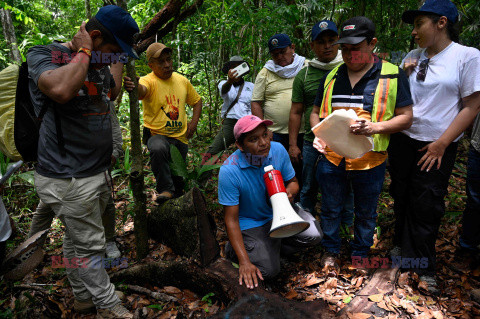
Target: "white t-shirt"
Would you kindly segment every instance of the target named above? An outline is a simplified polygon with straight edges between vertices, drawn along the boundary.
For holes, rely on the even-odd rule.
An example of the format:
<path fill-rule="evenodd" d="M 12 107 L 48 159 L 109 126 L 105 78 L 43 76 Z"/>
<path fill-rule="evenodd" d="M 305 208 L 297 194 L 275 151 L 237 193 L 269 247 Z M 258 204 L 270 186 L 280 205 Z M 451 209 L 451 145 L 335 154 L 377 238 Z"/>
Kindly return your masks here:
<path fill-rule="evenodd" d="M 251 115 L 251 101 L 254 84 L 245 80 L 243 89 L 239 98 L 236 104 L 232 107 L 228 113 L 226 118 L 235 119 L 239 119 L 247 115 Z M 224 95 L 222 94 L 221 96 L 224 102 L 222 108 L 221 113 L 221 117 L 223 118 L 227 110 L 233 101 L 235 100 L 239 90 L 240 86 L 234 87 L 236 86 L 232 85 L 228 93 Z M 222 80 L 217 87 L 221 93 L 221 89 L 226 80 Z"/>
<path fill-rule="evenodd" d="M 450 45 L 430 59 L 424 82 L 417 81 L 416 77 L 420 67 L 420 63 L 427 58 L 425 49 L 417 49 L 409 52 L 402 62 L 401 68 L 407 60 L 418 60 L 417 65 L 409 77 L 410 88 L 413 101 L 413 123 L 411 127 L 403 132 L 413 139 L 424 141 L 435 141 L 444 133 L 462 108 L 462 98 L 469 96 L 475 92 L 480 91 L 480 51 L 474 48 L 468 47 L 452 42 Z M 455 141 L 459 140 L 463 134 L 461 134 Z"/>

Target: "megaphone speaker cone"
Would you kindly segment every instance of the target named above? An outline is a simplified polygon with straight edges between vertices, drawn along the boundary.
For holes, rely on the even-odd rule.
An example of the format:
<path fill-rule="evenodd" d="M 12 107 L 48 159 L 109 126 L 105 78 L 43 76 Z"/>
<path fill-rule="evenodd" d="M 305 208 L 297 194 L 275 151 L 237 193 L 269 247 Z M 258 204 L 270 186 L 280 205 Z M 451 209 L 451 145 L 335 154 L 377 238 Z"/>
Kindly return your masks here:
<path fill-rule="evenodd" d="M 298 222 L 282 226 L 279 226 L 275 229 L 271 229 L 269 233 L 270 237 L 275 238 L 285 238 L 293 236 L 298 234 L 302 232 L 307 229 L 310 225 L 308 222 L 304 221 L 300 221 Z"/>
<path fill-rule="evenodd" d="M 293 236 L 307 229 L 310 225 L 310 223 L 302 219 L 295 211 L 289 201 L 287 194 L 282 192 L 282 193 L 273 194 L 270 198 L 272 204 L 273 216 L 272 225 L 269 233 L 270 237 L 277 238 L 284 238 L 288 237 Z"/>

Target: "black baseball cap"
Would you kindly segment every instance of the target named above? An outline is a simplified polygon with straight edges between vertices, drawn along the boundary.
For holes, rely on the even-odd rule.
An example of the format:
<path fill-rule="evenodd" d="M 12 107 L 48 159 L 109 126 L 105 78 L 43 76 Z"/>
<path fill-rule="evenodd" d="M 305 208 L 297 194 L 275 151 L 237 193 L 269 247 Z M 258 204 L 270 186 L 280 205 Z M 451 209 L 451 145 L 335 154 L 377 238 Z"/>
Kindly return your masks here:
<path fill-rule="evenodd" d="M 449 0 L 427 0 L 422 7 L 418 10 L 411 10 L 405 11 L 402 15 L 402 20 L 409 24 L 413 24 L 416 16 L 420 15 L 433 14 L 447 17 L 448 20 L 453 23 L 456 23 L 458 19 L 458 11 L 455 5 Z"/>
<path fill-rule="evenodd" d="M 339 39 L 335 44 L 352 44 L 354 45 L 359 43 L 366 39 L 371 39 L 375 37 L 375 24 L 369 19 L 363 16 L 358 16 L 348 20 L 343 23 L 340 34 Z"/>

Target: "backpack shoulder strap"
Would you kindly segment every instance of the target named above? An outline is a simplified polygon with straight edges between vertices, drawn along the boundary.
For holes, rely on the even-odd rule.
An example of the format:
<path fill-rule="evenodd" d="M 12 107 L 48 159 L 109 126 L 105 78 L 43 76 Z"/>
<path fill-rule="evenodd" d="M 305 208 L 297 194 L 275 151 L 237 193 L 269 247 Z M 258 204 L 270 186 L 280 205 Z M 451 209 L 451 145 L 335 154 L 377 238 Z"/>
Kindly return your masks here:
<path fill-rule="evenodd" d="M 49 98 L 47 96 L 45 103 L 43 104 L 37 119 L 39 126 L 43 119 L 50 106 L 52 107 L 54 114 L 55 123 L 56 129 L 57 141 L 61 156 L 65 156 L 66 152 L 65 147 L 65 142 L 61 126 L 61 121 L 60 116 L 57 109 L 57 103 Z M 52 52 L 57 47 L 53 44 L 44 45 Z M 61 65 L 65 65 L 67 63 L 58 63 Z M 27 71 L 28 73 L 28 68 Z"/>

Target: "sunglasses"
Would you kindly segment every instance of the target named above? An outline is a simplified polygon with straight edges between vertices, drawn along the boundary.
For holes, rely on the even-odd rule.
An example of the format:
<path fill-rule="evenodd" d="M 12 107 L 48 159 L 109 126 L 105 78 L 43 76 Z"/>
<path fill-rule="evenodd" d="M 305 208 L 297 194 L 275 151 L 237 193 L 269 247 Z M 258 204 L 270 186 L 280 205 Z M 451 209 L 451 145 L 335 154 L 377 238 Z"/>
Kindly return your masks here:
<path fill-rule="evenodd" d="M 421 82 L 425 81 L 426 75 L 428 69 L 429 63 L 429 59 L 426 59 L 422 61 L 419 66 L 419 70 L 416 77 L 417 81 L 421 81 Z"/>

